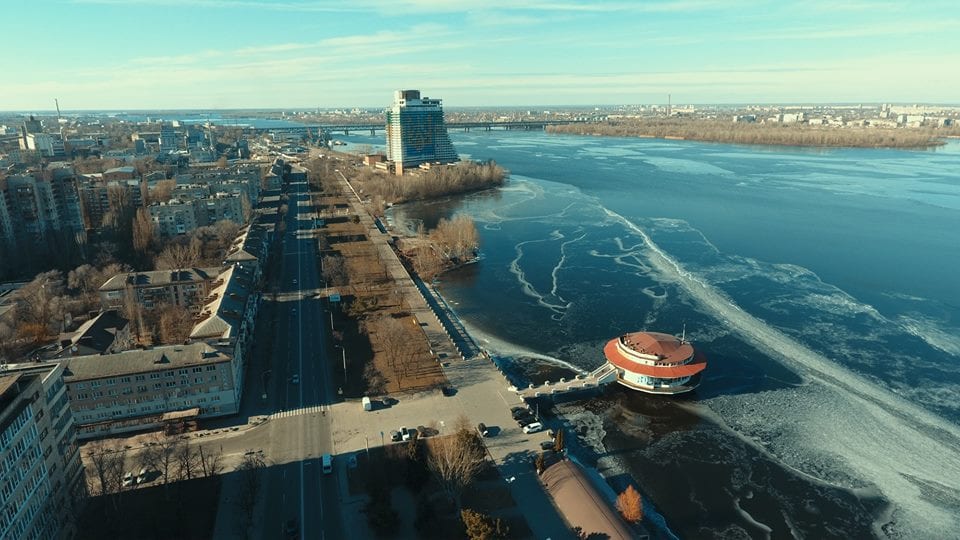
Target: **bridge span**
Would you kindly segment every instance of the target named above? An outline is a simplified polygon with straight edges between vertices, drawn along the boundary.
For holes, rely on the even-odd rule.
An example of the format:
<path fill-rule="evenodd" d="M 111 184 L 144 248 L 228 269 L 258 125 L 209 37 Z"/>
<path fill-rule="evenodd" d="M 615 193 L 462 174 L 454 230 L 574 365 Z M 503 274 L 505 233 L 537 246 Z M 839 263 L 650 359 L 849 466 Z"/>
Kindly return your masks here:
<path fill-rule="evenodd" d="M 589 120 L 577 119 L 569 120 L 549 120 L 496 122 L 498 121 L 482 122 L 447 122 L 446 126 L 448 130 L 458 130 L 469 131 L 476 129 L 487 131 L 500 130 L 524 130 L 528 131 L 545 129 L 548 125 L 562 125 L 576 123 L 585 123 Z M 385 131 L 385 124 L 305 124 L 301 126 L 292 126 L 265 128 L 248 127 L 243 130 L 250 132 L 302 132 L 307 133 L 321 131 L 328 134 L 333 133 L 342 133 L 348 136 L 351 131 L 358 132 L 366 131 L 373 135 L 378 131 Z"/>

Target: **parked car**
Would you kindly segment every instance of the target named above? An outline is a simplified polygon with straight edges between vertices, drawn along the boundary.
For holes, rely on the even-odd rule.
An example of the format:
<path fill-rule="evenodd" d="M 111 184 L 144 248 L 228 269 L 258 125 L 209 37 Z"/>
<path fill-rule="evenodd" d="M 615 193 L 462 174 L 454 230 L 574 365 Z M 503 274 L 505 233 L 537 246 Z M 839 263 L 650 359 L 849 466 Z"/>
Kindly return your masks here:
<path fill-rule="evenodd" d="M 516 421 L 523 417 L 528 416 L 533 416 L 530 410 L 524 407 L 516 408 L 512 409 L 512 416 Z"/>
<path fill-rule="evenodd" d="M 332 454 L 323 454 L 321 460 L 322 464 L 322 468 L 323 474 L 330 474 L 332 471 Z"/>
<path fill-rule="evenodd" d="M 553 450 L 554 446 L 554 441 L 552 440 L 548 440 L 546 441 L 542 441 L 540 444 L 541 449 L 545 451 L 548 451 Z"/>
<path fill-rule="evenodd" d="M 524 433 L 529 434 L 538 432 L 543 430 L 543 425 L 539 422 L 534 422 L 523 427 Z"/>
<path fill-rule="evenodd" d="M 477 430 L 481 437 L 485 437 L 489 434 L 487 428 L 484 423 L 479 423 L 477 426 Z"/>
<path fill-rule="evenodd" d="M 450 397 L 455 395 L 456 393 L 456 389 L 450 386 L 443 386 L 441 389 L 442 394 L 447 397 Z"/>
<path fill-rule="evenodd" d="M 365 396 L 362 399 L 362 407 L 364 411 L 372 411 L 372 402 L 369 397 Z"/>
<path fill-rule="evenodd" d="M 409 431 L 407 427 L 401 427 L 400 430 L 401 440 L 403 441 L 407 441 L 411 438 L 411 434 L 410 429 Z"/>
<path fill-rule="evenodd" d="M 395 430 L 390 431 L 390 437 L 392 442 L 397 442 L 401 441 L 401 433 Z"/>
<path fill-rule="evenodd" d="M 122 483 L 123 487 L 128 487 L 135 483 L 134 482 L 134 476 L 132 472 L 126 472 L 123 477 Z"/>
<path fill-rule="evenodd" d="M 141 468 L 136 478 L 136 483 L 139 484 L 146 482 L 149 474 L 148 468 Z"/>
<path fill-rule="evenodd" d="M 300 381 L 299 374 L 293 374 L 291 377 L 290 382 L 293 384 L 299 384 Z"/>
<path fill-rule="evenodd" d="M 531 415 L 527 416 L 524 416 L 518 419 L 517 418 L 517 422 L 519 427 L 523 427 L 529 424 L 537 422 L 537 419 Z"/>

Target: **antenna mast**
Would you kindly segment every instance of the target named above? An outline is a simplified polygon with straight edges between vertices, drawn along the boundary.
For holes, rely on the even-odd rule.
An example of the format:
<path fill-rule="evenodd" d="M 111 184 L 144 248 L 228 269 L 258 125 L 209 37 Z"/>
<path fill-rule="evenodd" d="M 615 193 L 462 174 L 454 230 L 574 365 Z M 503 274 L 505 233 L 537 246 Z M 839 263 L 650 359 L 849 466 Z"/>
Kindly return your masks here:
<path fill-rule="evenodd" d="M 682 328 L 681 344 L 682 343 L 686 343 L 685 336 L 685 323 L 684 321 Z"/>

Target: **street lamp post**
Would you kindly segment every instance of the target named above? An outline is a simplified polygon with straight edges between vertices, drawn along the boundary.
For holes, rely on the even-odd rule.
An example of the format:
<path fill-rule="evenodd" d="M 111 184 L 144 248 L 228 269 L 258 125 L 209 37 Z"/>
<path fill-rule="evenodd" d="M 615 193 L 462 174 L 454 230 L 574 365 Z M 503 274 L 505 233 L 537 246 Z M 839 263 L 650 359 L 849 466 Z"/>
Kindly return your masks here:
<path fill-rule="evenodd" d="M 334 346 L 340 349 L 342 353 L 343 368 L 344 376 L 344 384 L 346 384 L 347 372 L 346 364 L 345 349 L 342 345 L 337 345 L 335 344 Z"/>

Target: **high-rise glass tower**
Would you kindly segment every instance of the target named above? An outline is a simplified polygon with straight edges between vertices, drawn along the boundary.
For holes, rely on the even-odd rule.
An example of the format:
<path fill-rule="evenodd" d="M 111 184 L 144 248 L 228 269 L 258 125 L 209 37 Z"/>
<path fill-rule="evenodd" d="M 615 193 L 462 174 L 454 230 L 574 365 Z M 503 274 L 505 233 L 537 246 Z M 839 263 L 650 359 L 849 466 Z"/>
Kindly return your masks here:
<path fill-rule="evenodd" d="M 444 115 L 440 99 L 421 98 L 419 90 L 397 90 L 394 95 L 394 101 L 392 107 L 386 111 L 386 131 L 387 159 L 395 164 L 399 175 L 403 168 L 415 167 L 424 163 L 451 163 L 459 160 L 458 155 L 449 138 L 444 121 Z"/>

